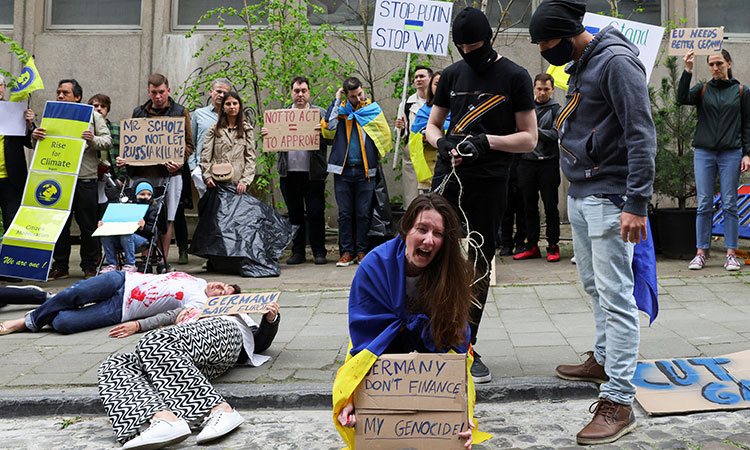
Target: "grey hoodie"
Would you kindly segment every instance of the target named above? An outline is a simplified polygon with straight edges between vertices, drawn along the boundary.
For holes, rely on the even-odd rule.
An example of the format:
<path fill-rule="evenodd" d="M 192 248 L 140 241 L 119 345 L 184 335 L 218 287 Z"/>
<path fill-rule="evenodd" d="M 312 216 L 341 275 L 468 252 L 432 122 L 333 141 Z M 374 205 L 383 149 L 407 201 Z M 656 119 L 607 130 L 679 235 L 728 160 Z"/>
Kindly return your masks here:
<path fill-rule="evenodd" d="M 647 206 L 652 195 L 655 166 L 656 140 L 644 67 L 637 57 L 639 50 L 613 26 L 608 26 L 595 35 L 579 59 L 565 70 L 571 75 L 566 105 L 562 110 L 557 121 L 560 139 L 561 168 L 571 184 L 567 195 L 577 198 L 600 194 L 627 195 L 623 211 L 642 216 L 647 215 Z"/>

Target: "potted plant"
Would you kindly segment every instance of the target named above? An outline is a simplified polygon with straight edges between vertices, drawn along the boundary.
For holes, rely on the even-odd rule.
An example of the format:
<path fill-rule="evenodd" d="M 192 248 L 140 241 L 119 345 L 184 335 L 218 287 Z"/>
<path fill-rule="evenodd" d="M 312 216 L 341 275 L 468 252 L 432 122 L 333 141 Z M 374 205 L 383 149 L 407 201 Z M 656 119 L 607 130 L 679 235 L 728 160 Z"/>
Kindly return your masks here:
<path fill-rule="evenodd" d="M 664 64 L 668 71 L 668 75 L 662 79 L 658 89 L 650 88 L 650 98 L 657 137 L 656 168 L 654 187 L 654 193 L 675 200 L 678 208 L 660 208 L 656 205 L 653 231 L 664 255 L 669 258 L 683 259 L 691 257 L 695 253 L 696 243 L 696 236 L 695 222 L 696 208 L 686 208 L 687 200 L 696 196 L 696 191 L 693 167 L 693 151 L 691 143 L 695 130 L 697 116 L 695 107 L 677 104 L 677 91 L 681 72 L 677 66 L 677 57 L 666 57 Z"/>

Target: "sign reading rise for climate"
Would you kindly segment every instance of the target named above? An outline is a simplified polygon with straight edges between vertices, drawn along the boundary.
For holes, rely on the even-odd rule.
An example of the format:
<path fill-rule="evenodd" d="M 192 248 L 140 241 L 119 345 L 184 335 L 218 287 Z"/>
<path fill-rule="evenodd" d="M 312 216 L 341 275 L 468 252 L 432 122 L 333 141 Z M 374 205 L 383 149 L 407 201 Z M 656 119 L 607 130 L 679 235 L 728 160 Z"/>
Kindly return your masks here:
<path fill-rule="evenodd" d="M 21 205 L 9 228 L 5 233 L 0 251 L 0 275 L 46 281 L 55 244 L 69 216 L 80 166 L 86 142 L 80 138 L 83 132 L 88 129 L 93 111 L 92 106 L 66 102 L 47 102 L 40 127 L 46 128 L 47 137 L 37 142 Z"/>

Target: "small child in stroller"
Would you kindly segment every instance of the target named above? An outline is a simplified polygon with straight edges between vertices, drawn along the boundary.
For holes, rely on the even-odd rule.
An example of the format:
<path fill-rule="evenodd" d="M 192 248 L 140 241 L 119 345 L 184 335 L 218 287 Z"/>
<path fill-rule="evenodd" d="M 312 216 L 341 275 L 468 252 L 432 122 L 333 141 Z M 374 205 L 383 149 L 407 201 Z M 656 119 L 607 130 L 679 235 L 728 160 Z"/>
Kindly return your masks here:
<path fill-rule="evenodd" d="M 148 246 L 151 239 L 159 211 L 157 202 L 151 202 L 154 192 L 153 186 L 145 181 L 138 183 L 134 191 L 136 194 L 135 203 L 150 204 L 144 218 L 139 221 L 139 229 L 134 233 L 129 235 L 107 236 L 100 237 L 107 265 L 100 273 L 106 273 L 117 269 L 117 261 L 116 250 L 121 249 L 124 254 L 124 263 L 121 269 L 126 272 L 136 272 L 135 259 L 135 255 L 137 251 L 145 250 Z M 98 227 L 102 226 L 103 222 L 99 220 Z"/>

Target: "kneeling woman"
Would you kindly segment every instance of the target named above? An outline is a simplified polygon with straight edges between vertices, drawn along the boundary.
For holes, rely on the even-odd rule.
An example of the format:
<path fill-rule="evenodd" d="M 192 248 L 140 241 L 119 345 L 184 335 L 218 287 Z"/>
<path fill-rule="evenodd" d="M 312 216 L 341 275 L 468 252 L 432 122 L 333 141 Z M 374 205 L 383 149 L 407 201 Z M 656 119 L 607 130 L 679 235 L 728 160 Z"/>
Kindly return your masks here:
<path fill-rule="evenodd" d="M 418 196 L 410 205 L 401 222 L 400 235 L 370 252 L 361 263 L 352 282 L 349 301 L 349 330 L 352 348 L 334 383 L 334 422 L 350 449 L 354 447 L 354 432 L 350 429 L 357 423 L 352 399 L 357 386 L 379 355 L 386 353 L 407 353 L 412 352 L 443 353 L 451 351 L 470 354 L 470 329 L 468 323 L 471 298 L 470 285 L 471 281 L 470 268 L 460 249 L 461 230 L 457 217 L 450 204 L 438 194 L 432 193 Z M 473 416 L 474 388 L 470 380 L 469 389 L 469 413 Z M 471 430 L 460 434 L 467 448 L 471 448 Z"/>
<path fill-rule="evenodd" d="M 186 439 L 191 433 L 189 423 L 195 423 L 208 416 L 197 439 L 199 444 L 223 436 L 239 426 L 244 420 L 211 385 L 209 380 L 218 377 L 237 363 L 258 366 L 270 358 L 255 354 L 267 349 L 275 336 L 280 318 L 277 304 L 272 302 L 259 327 L 246 315 L 212 317 L 196 320 L 198 310 L 190 308 L 171 311 L 148 319 L 126 323 L 112 329 L 109 336 L 123 337 L 136 331 L 173 323 L 178 325 L 151 331 L 138 341 L 135 352 L 111 355 L 100 365 L 98 373 L 100 397 L 113 427 L 117 441 L 124 444 L 123 449 L 157 449 Z M 138 435 L 139 429 L 150 420 L 150 426 Z"/>

